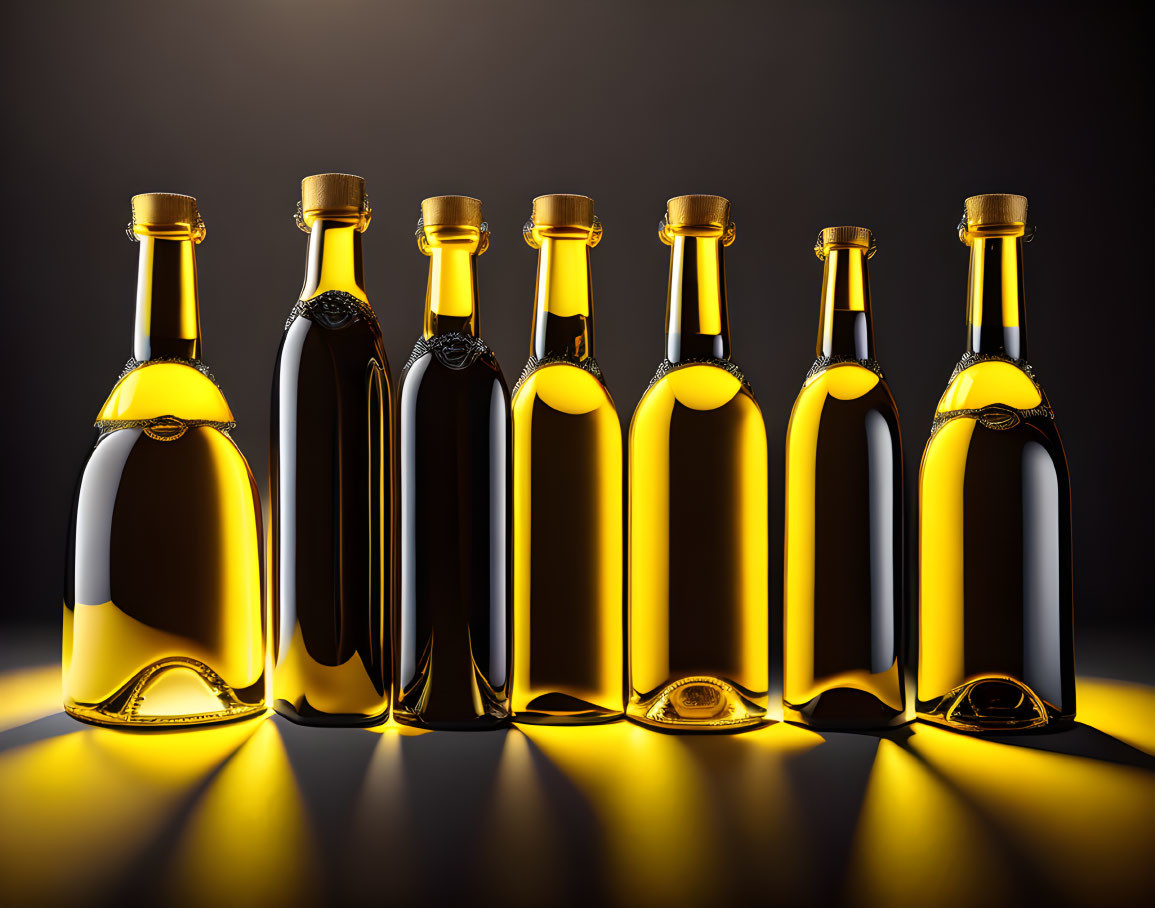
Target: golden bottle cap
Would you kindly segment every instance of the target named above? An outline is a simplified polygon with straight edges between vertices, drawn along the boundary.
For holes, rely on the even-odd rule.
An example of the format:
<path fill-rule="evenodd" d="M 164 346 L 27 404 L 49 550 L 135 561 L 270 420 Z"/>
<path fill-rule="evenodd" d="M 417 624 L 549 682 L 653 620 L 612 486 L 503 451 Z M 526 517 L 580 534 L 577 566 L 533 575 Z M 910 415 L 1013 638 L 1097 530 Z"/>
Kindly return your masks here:
<path fill-rule="evenodd" d="M 306 232 L 317 218 L 358 216 L 362 219 L 357 228 L 362 231 L 368 227 L 372 213 L 365 190 L 365 180 L 360 176 L 342 173 L 324 173 L 305 177 L 301 182 L 301 195 L 299 225 Z"/>
<path fill-rule="evenodd" d="M 482 226 L 481 202 L 474 198 L 454 195 L 427 198 L 421 202 L 422 222 L 425 227 L 444 226 L 470 227 L 478 229 Z"/>
<path fill-rule="evenodd" d="M 592 229 L 594 224 L 594 199 L 583 195 L 567 194 L 551 194 L 537 197 L 533 201 L 532 219 L 535 225 L 542 227 Z"/>
<path fill-rule="evenodd" d="M 196 199 L 187 195 L 171 193 L 146 193 L 134 195 L 131 200 L 132 220 L 130 227 L 132 234 L 168 238 L 192 237 L 198 243 L 205 237 L 205 226 L 198 209 Z"/>
<path fill-rule="evenodd" d="M 823 227 L 820 236 L 820 242 L 824 247 L 831 246 L 844 246 L 869 249 L 873 243 L 873 234 L 868 228 L 854 226 Z"/>
<path fill-rule="evenodd" d="M 1021 195 L 996 193 L 971 196 L 964 201 L 966 223 L 967 229 L 989 227 L 1025 225 L 1027 216 L 1027 198 Z"/>
<path fill-rule="evenodd" d="M 715 227 L 726 229 L 730 223 L 730 202 L 723 197 L 712 195 L 685 195 L 668 199 L 666 223 L 672 227 Z"/>

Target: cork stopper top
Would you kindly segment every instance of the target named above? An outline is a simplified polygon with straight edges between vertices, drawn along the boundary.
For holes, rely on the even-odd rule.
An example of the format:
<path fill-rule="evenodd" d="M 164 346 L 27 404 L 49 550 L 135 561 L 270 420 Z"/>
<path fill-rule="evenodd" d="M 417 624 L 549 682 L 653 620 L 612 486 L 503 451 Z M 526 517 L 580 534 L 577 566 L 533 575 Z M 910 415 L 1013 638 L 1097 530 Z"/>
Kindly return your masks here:
<path fill-rule="evenodd" d="M 365 180 L 360 176 L 342 173 L 324 173 L 305 177 L 301 182 L 301 206 L 305 214 L 325 212 L 357 214 L 361 212 L 364 206 L 365 194 Z"/>
<path fill-rule="evenodd" d="M 1027 198 L 1021 195 L 996 193 L 971 196 L 964 201 L 966 224 L 968 229 L 988 227 L 1025 225 L 1027 216 Z"/>
<path fill-rule="evenodd" d="M 132 196 L 131 200 L 132 218 L 131 230 L 135 234 L 166 238 L 191 237 L 198 242 L 204 237 L 205 227 L 200 215 L 195 197 L 172 193 L 145 193 Z"/>
<path fill-rule="evenodd" d="M 421 202 L 422 222 L 425 227 L 440 226 L 452 226 L 480 228 L 482 224 L 481 202 L 475 198 L 454 195 L 427 198 Z"/>
<path fill-rule="evenodd" d="M 823 247 L 840 246 L 868 249 L 873 245 L 873 235 L 869 229 L 855 226 L 838 226 L 823 228 L 820 234 L 820 243 Z"/>
<path fill-rule="evenodd" d="M 672 227 L 710 227 L 727 228 L 730 222 L 730 202 L 723 197 L 712 195 L 684 195 L 667 200 L 667 224 Z"/>
<path fill-rule="evenodd" d="M 583 195 L 565 194 L 551 194 L 537 197 L 533 201 L 532 219 L 535 225 L 542 227 L 592 229 L 594 222 L 594 199 Z"/>

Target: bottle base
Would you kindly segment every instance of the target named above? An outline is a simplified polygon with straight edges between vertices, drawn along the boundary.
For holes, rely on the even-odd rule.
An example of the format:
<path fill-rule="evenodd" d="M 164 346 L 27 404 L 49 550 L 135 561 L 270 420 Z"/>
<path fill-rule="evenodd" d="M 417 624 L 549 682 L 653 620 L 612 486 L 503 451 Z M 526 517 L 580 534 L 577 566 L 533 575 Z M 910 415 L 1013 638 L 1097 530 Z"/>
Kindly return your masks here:
<path fill-rule="evenodd" d="M 526 703 L 525 707 L 512 710 L 512 720 L 516 723 L 546 725 L 585 725 L 602 724 L 615 721 L 623 716 L 623 709 L 605 707 L 584 699 L 561 692 L 552 692 L 533 697 Z"/>
<path fill-rule="evenodd" d="M 64 711 L 71 717 L 86 724 L 102 727 L 142 730 L 176 730 L 184 728 L 232 723 L 263 716 L 267 710 L 263 704 L 219 713 L 202 713 L 190 715 L 152 716 L 128 718 L 118 712 L 109 712 L 97 707 L 85 707 L 65 704 Z"/>
<path fill-rule="evenodd" d="M 959 731 L 974 733 L 999 733 L 1052 730 L 1073 725 L 1074 713 L 1064 714 L 1048 704 L 1023 683 L 1007 676 L 988 676 L 969 681 L 936 700 L 918 702 L 917 713 L 920 720 Z"/>
<path fill-rule="evenodd" d="M 389 718 L 388 706 L 382 713 L 373 715 L 323 713 L 306 706 L 299 710 L 286 700 L 276 700 L 272 706 L 276 713 L 295 724 L 308 727 L 341 727 L 360 728 L 373 727 L 387 722 Z"/>
<path fill-rule="evenodd" d="M 726 680 L 706 676 L 689 676 L 673 681 L 648 698 L 632 696 L 626 710 L 626 717 L 636 723 L 657 729 L 680 732 L 705 732 L 722 733 L 753 728 L 767 723 L 765 707 L 757 704 Z"/>
<path fill-rule="evenodd" d="M 439 731 L 479 731 L 494 730 L 508 727 L 511 721 L 509 716 L 493 716 L 489 715 L 459 719 L 432 719 L 404 710 L 395 708 L 392 717 L 395 722 L 408 727 Z"/>
<path fill-rule="evenodd" d="M 805 703 L 793 703 L 787 700 L 783 701 L 784 720 L 795 725 L 821 731 L 880 731 L 903 726 L 913 721 L 913 713 L 903 708 L 895 708 L 873 693 L 856 688 L 840 687 L 824 691 Z"/>

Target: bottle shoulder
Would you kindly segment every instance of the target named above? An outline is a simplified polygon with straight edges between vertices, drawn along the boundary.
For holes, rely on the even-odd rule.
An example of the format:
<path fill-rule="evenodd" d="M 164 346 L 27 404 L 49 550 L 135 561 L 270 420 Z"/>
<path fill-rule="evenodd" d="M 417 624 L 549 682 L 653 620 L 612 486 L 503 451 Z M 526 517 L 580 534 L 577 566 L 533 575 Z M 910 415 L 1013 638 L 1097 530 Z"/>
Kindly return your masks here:
<path fill-rule="evenodd" d="M 1049 407 L 1046 397 L 1029 364 L 1001 359 L 976 359 L 964 357 L 955 370 L 936 408 L 936 416 L 964 410 L 978 410 L 992 406 L 1002 406 L 1024 411 L 1040 407 Z"/>
<path fill-rule="evenodd" d="M 380 336 L 380 327 L 374 312 L 368 301 L 345 291 L 330 290 L 307 299 L 299 299 L 292 307 L 285 321 L 285 330 L 288 331 L 294 324 L 309 323 L 323 329 L 338 330 L 358 325 L 362 325 Z"/>
<path fill-rule="evenodd" d="M 582 415 L 601 409 L 613 413 L 616 420 L 616 409 L 611 395 L 595 362 L 587 361 L 588 365 L 563 360 L 547 361 L 541 364 L 532 356 L 513 391 L 511 404 L 515 420 L 519 414 L 528 415 L 538 403 L 558 412 L 573 415 Z"/>
<path fill-rule="evenodd" d="M 865 428 L 867 421 L 881 417 L 893 436 L 899 437 L 899 422 L 897 406 L 887 383 L 880 373 L 856 363 L 842 363 L 809 375 L 797 395 L 790 415 L 788 427 L 788 443 L 803 436 L 816 438 L 821 427 L 826 426 L 855 430 Z"/>
<path fill-rule="evenodd" d="M 761 410 L 750 388 L 736 368 L 731 370 L 712 363 L 690 363 L 659 371 L 637 405 L 634 420 L 648 418 L 651 414 L 668 416 L 676 404 L 690 411 L 702 412 L 728 409 L 753 416 L 762 421 Z"/>
<path fill-rule="evenodd" d="M 97 416 L 97 424 L 116 422 L 141 422 L 173 416 L 179 420 L 230 425 L 236 421 L 222 391 L 209 376 L 195 367 L 191 362 L 177 361 L 144 362 L 131 368 L 118 380 Z"/>

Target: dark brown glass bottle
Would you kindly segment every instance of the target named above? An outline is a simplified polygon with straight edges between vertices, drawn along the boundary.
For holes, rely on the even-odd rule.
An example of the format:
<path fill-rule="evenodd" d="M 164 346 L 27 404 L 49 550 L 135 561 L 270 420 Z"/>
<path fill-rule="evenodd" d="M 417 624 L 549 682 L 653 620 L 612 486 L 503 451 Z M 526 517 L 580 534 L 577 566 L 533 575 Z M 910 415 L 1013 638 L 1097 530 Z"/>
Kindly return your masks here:
<path fill-rule="evenodd" d="M 401 590 L 396 626 L 398 648 L 394 718 L 405 724 L 441 728 L 484 728 L 506 724 L 509 716 L 509 393 L 496 357 L 480 339 L 474 263 L 489 243 L 479 201 L 458 196 L 425 199 L 418 231 L 419 248 L 431 259 L 423 332 L 402 372 L 399 391 L 401 511 Z"/>
<path fill-rule="evenodd" d="M 294 721 L 314 725 L 372 725 L 384 719 L 389 711 L 391 651 L 388 619 L 393 589 L 394 517 L 392 383 L 379 326 L 365 294 L 360 239 L 370 219 L 362 178 L 344 174 L 322 174 L 303 179 L 300 227 L 310 234 L 306 277 L 300 297 L 286 323 L 273 380 L 270 467 L 270 588 L 275 630 L 275 710 Z"/>

